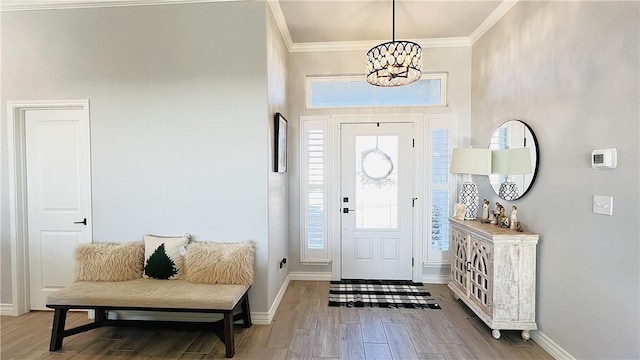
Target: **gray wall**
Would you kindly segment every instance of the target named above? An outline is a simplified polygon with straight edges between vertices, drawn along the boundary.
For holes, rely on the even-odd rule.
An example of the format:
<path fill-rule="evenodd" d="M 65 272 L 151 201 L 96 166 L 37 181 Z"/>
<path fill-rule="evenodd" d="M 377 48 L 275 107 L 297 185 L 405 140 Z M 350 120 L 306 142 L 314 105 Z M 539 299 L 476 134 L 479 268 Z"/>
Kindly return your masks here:
<path fill-rule="evenodd" d="M 289 53 L 289 85 L 290 129 L 290 149 L 296 149 L 290 153 L 291 170 L 289 179 L 291 191 L 290 206 L 290 223 L 291 271 L 318 272 L 331 272 L 331 265 L 301 265 L 300 260 L 300 197 L 299 144 L 299 120 L 301 116 L 323 116 L 350 114 L 394 114 L 398 113 L 457 114 L 458 135 L 461 140 L 460 146 L 469 144 L 470 115 L 471 47 L 449 47 L 445 48 L 423 48 L 423 72 L 448 72 L 447 107 L 376 108 L 362 109 L 306 109 L 305 90 L 305 78 L 309 75 L 364 75 L 365 59 L 364 55 L 366 51 L 338 51 Z M 437 273 L 427 274 L 424 268 L 425 275 L 441 275 Z M 333 246 L 339 246 L 338 240 Z"/>
<path fill-rule="evenodd" d="M 540 169 L 537 180 L 529 194 L 517 202 L 519 219 L 528 230 L 539 233 L 537 315 L 539 330 L 576 358 L 639 359 L 640 319 L 639 212 L 640 117 L 639 2 L 520 2 L 475 44 L 472 51 L 472 137 L 474 146 L 486 146 L 495 128 L 507 119 L 521 119 L 530 125 L 538 138 L 540 147 Z M 613 170 L 593 170 L 590 166 L 591 150 L 610 147 L 618 148 L 618 168 Z M 592 195 L 609 195 L 614 197 L 613 217 L 592 214 Z M 481 193 L 493 194 L 487 182 L 482 181 Z"/>
<path fill-rule="evenodd" d="M 289 259 L 288 232 L 289 223 L 288 192 L 288 173 L 280 173 L 272 172 L 274 165 L 274 151 L 270 150 L 266 153 L 269 165 L 269 260 L 268 264 L 269 274 L 268 304 L 273 304 L 288 275 L 288 266 L 280 270 L 279 263 L 284 258 Z M 268 98 L 269 108 L 268 116 L 269 130 L 269 149 L 274 149 L 274 113 L 279 112 L 288 118 L 287 103 L 287 65 L 288 51 L 271 11 L 267 11 L 266 35 L 267 39 Z"/>
<path fill-rule="evenodd" d="M 8 256 L 8 203 L 6 147 L 6 100 L 90 99 L 93 212 L 93 241 L 123 242 L 139 240 L 144 233 L 169 234 L 192 233 L 196 240 L 234 241 L 252 240 L 257 243 L 256 281 L 251 291 L 252 311 L 267 311 L 269 211 L 269 128 L 271 121 L 267 99 L 266 2 L 226 2 L 199 4 L 2 13 L 2 214 L 2 303 L 11 303 L 11 284 L 5 280 L 10 271 Z"/>

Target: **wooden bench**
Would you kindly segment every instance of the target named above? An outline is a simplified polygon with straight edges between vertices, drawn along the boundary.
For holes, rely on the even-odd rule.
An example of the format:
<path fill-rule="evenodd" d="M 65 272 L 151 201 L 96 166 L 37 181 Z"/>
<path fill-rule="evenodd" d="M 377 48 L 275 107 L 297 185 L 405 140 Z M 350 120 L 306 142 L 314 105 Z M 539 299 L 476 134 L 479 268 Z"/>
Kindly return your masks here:
<path fill-rule="evenodd" d="M 204 284 L 192 283 L 185 280 L 160 280 L 143 278 L 128 281 L 108 282 L 77 282 L 50 295 L 47 299 L 46 306 L 55 310 L 50 343 L 50 352 L 62 349 L 63 338 L 103 326 L 166 324 L 195 324 L 191 322 L 169 322 L 138 320 L 109 319 L 108 312 L 117 310 L 158 311 L 199 313 L 218 313 L 223 315 L 223 319 L 214 322 L 213 329 L 226 346 L 226 358 L 234 357 L 235 351 L 233 325 L 234 321 L 243 320 L 243 325 L 246 329 L 251 326 L 248 292 L 250 285 Z M 65 329 L 66 315 L 70 309 L 86 309 L 95 311 L 95 318 L 93 322 L 70 329 Z"/>

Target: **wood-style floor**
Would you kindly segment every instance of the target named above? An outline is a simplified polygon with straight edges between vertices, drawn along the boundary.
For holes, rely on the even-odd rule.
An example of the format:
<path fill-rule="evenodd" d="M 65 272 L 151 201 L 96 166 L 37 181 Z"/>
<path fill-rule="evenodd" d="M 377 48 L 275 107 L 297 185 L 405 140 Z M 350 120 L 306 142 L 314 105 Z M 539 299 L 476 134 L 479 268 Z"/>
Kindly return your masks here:
<path fill-rule="evenodd" d="M 526 342 L 521 339 L 519 331 L 504 331 L 501 340 L 492 339 L 490 330 L 462 302 L 456 301 L 445 285 L 426 285 L 442 306 L 442 310 L 355 308 L 327 307 L 329 282 L 292 281 L 289 286 L 271 325 L 254 325 L 248 329 L 236 327 L 236 359 L 547 359 L 553 358 L 532 340 Z M 65 338 L 62 351 L 48 352 L 53 312 L 32 312 L 19 317 L 2 316 L 0 320 L 0 359 L 75 359 L 224 359 L 224 346 L 214 333 L 189 330 L 105 327 Z M 74 312 L 69 314 L 66 328 L 88 322 L 86 313 Z"/>

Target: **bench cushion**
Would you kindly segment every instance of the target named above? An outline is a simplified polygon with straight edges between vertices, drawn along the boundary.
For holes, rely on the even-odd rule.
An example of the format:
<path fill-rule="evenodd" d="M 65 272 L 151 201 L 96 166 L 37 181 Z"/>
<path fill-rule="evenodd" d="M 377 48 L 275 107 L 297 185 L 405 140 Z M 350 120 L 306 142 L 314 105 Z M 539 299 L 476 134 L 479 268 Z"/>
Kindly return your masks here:
<path fill-rule="evenodd" d="M 250 285 L 196 284 L 183 280 L 135 279 L 135 280 L 115 282 L 76 282 L 48 296 L 46 304 L 51 307 L 60 306 L 67 306 L 80 308 L 84 307 L 88 308 L 101 306 L 117 308 L 119 307 L 148 308 L 216 310 L 232 310 L 249 288 Z"/>

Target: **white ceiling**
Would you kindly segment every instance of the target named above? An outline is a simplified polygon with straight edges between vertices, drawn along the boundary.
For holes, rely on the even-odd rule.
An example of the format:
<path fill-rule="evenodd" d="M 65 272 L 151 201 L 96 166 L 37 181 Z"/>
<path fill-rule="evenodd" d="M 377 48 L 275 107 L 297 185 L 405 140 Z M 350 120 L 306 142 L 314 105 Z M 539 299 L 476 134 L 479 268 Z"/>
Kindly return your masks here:
<path fill-rule="evenodd" d="M 392 0 L 280 0 L 279 4 L 288 27 L 293 43 L 306 43 L 352 41 L 367 41 L 390 40 L 392 36 Z M 500 1 L 460 1 L 396 0 L 396 39 L 421 39 L 467 37 L 483 22 L 500 3 Z"/>
<path fill-rule="evenodd" d="M 391 40 L 392 36 L 392 0 L 257 0 L 268 2 L 289 49 L 294 51 L 351 49 L 366 49 L 378 43 Z M 459 46 L 470 45 L 487 30 L 519 0 L 467 0 L 463 1 L 447 0 L 396 0 L 396 40 L 412 40 L 423 46 Z M 4 11 L 126 6 L 158 5 L 242 0 L 0 0 L 0 9 Z"/>

